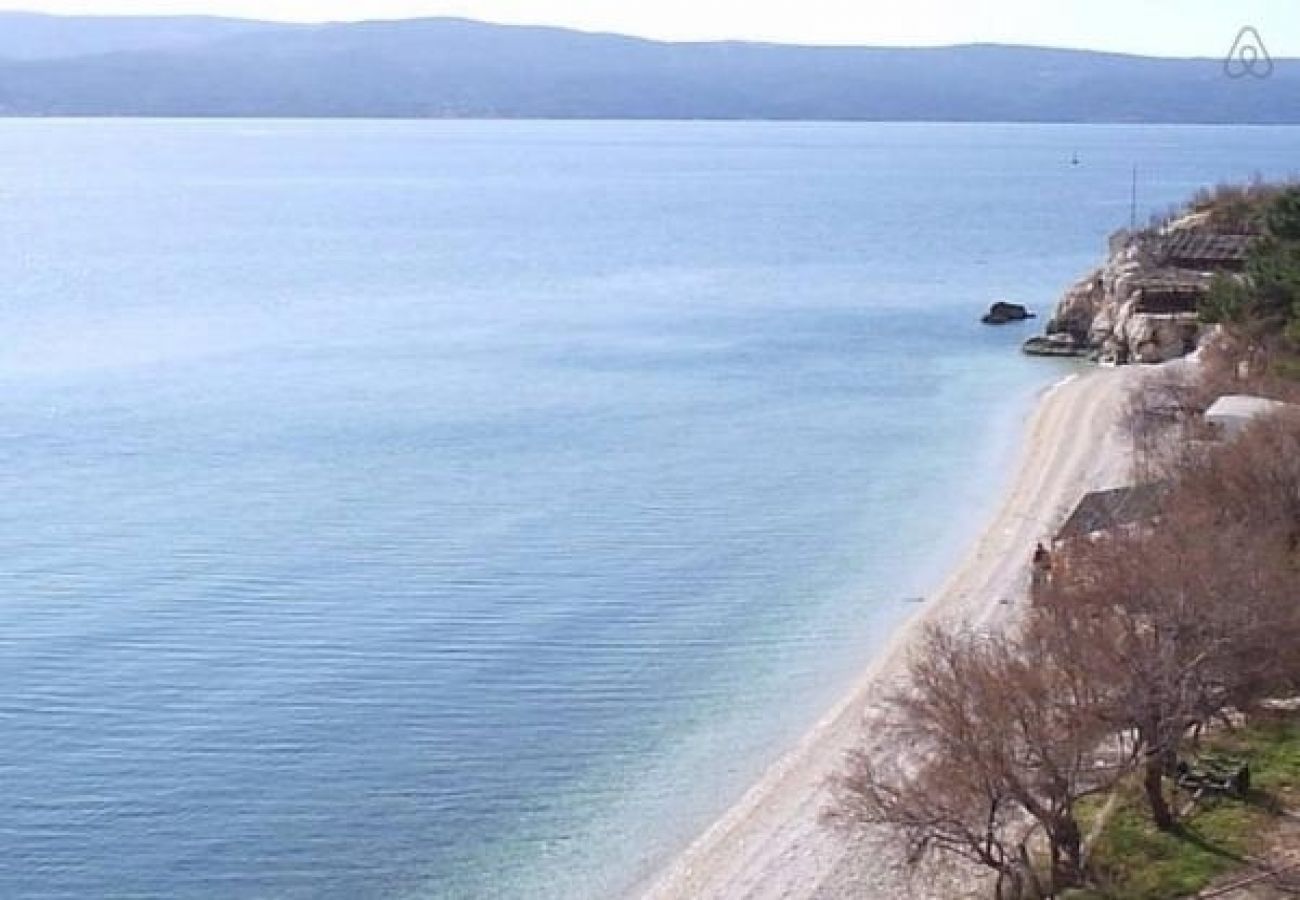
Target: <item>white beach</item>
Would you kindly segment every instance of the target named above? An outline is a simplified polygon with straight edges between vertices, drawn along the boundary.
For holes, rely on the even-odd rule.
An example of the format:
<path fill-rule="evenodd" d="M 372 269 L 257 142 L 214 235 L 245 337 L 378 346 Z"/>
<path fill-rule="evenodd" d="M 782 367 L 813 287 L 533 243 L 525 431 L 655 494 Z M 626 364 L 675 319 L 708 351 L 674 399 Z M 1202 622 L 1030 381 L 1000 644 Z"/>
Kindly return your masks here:
<path fill-rule="evenodd" d="M 1016 467 L 998 509 L 955 570 L 910 621 L 901 628 L 844 699 L 833 708 L 728 811 L 640 893 L 645 900 L 706 900 L 710 898 L 813 900 L 954 897 L 965 892 L 960 888 L 915 880 L 874 835 L 865 835 L 851 843 L 819 820 L 828 800 L 827 782 L 849 750 L 867 743 L 867 723 L 882 696 L 906 670 L 908 655 L 924 625 L 938 621 L 960 621 L 988 628 L 1002 625 L 1026 598 L 1031 554 L 1036 542 L 1048 540 L 1085 492 L 1126 482 L 1131 458 L 1118 426 L 1127 393 L 1142 371 L 1135 368 L 1089 370 L 1047 390 L 1027 420 Z"/>

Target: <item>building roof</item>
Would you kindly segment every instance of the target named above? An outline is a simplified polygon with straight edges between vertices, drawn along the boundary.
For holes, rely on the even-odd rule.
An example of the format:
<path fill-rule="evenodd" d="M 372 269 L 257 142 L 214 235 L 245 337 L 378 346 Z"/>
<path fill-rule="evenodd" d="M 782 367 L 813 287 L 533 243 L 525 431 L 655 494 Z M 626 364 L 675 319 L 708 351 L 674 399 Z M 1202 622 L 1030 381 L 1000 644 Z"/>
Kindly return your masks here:
<path fill-rule="evenodd" d="M 1227 420 L 1248 420 L 1271 413 L 1290 406 L 1290 404 L 1262 397 L 1247 395 L 1225 395 L 1216 400 L 1206 412 L 1206 419 L 1211 422 Z"/>
<path fill-rule="evenodd" d="M 1083 497 L 1057 536 L 1057 541 L 1082 537 L 1151 519 L 1158 513 L 1160 501 L 1167 486 L 1160 482 L 1142 484 L 1092 492 Z"/>
<path fill-rule="evenodd" d="M 1192 313 L 1197 311 L 1201 300 L 1208 291 L 1209 278 L 1203 274 L 1181 270 L 1162 270 L 1135 282 L 1138 293 L 1136 312 L 1150 314 Z"/>
<path fill-rule="evenodd" d="M 1207 290 L 1212 283 L 1213 277 L 1207 274 L 1180 268 L 1162 267 L 1146 271 L 1133 282 L 1135 288 L 1146 290 L 1156 289 Z"/>
<path fill-rule="evenodd" d="M 1250 246 L 1256 236 L 1244 234 L 1220 234 L 1198 231 L 1176 231 L 1164 241 L 1163 249 L 1166 264 L 1181 268 L 1201 269 L 1240 268 L 1246 260 Z"/>

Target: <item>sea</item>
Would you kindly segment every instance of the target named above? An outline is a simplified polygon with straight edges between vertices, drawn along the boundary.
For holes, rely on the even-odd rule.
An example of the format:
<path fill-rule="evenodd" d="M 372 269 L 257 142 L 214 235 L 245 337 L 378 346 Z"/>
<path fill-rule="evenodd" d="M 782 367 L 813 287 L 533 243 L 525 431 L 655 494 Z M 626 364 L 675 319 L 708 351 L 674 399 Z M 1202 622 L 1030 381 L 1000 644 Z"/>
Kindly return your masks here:
<path fill-rule="evenodd" d="M 1163 211 L 1207 183 L 1290 175 L 1300 159 L 1300 128 L 754 123 L 0 120 L 0 896 L 8 898 L 615 898 L 643 882 L 739 797 L 838 698 L 977 534 L 1013 471 L 1021 428 L 1038 394 L 1078 367 L 1019 354 L 1063 290 L 1102 258 L 1109 232 Z M 991 328 L 978 319 L 999 298 L 1029 305 L 1038 321 Z"/>

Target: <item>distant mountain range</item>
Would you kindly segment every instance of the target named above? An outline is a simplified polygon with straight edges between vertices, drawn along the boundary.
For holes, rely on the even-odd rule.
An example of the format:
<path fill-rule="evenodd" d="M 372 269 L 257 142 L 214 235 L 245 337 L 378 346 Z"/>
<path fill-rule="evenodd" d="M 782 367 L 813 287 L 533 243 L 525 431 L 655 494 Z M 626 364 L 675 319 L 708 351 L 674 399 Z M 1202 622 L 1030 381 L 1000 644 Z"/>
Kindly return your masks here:
<path fill-rule="evenodd" d="M 891 120 L 1198 123 L 1300 123 L 1300 60 L 1276 60 L 1271 77 L 1228 79 L 1219 59 L 1161 59 L 1082 51 L 995 45 L 971 45 L 926 49 L 813 47 L 734 42 L 669 43 L 556 29 L 495 25 L 457 19 L 298 25 L 197 17 L 67 17 L 0 12 L 0 116 L 201 116 Z"/>

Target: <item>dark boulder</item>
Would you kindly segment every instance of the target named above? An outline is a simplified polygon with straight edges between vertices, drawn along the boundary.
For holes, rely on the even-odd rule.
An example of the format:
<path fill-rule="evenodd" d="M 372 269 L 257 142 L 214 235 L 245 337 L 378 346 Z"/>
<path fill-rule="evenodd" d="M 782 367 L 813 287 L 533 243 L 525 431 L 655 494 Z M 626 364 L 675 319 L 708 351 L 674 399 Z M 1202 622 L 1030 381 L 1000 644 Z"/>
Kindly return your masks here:
<path fill-rule="evenodd" d="M 1034 314 L 1030 312 L 1023 305 L 1001 301 L 992 304 L 988 313 L 981 319 L 984 324 L 1005 324 L 1011 322 L 1034 318 Z"/>

